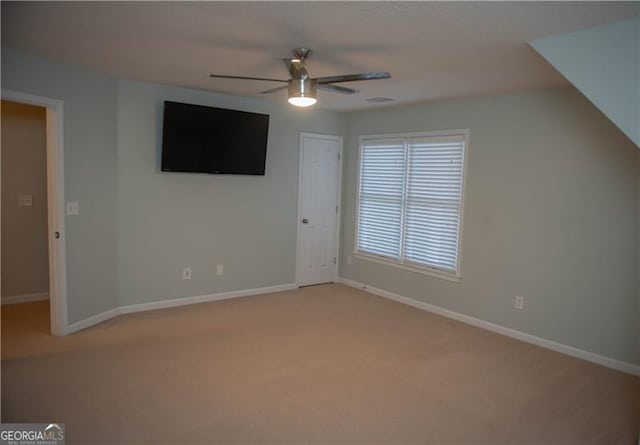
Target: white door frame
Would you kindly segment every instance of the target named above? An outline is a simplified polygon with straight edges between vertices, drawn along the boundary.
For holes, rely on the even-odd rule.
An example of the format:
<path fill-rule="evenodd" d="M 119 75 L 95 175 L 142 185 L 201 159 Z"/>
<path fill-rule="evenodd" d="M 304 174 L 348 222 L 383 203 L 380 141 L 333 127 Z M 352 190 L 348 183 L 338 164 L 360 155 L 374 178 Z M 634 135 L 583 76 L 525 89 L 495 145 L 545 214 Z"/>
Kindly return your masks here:
<path fill-rule="evenodd" d="M 298 193 L 298 205 L 296 225 L 297 228 L 296 259 L 295 263 L 296 267 L 295 277 L 297 286 L 300 286 L 301 281 L 300 279 L 299 260 L 301 245 L 301 227 L 300 222 L 302 218 L 302 192 L 303 170 L 303 141 L 305 136 L 334 141 L 339 142 L 338 176 L 337 199 L 338 210 L 336 213 L 336 262 L 334 282 L 338 278 L 340 263 L 341 216 L 342 204 L 342 181 L 343 159 L 343 137 L 341 136 L 304 132 L 301 131 L 299 141 L 299 170 Z"/>
<path fill-rule="evenodd" d="M 46 108 L 47 193 L 48 217 L 49 276 L 49 290 L 51 331 L 52 335 L 66 335 L 68 329 L 66 271 L 65 231 L 64 178 L 63 136 L 63 102 L 59 100 L 5 89 L 1 89 L 1 95 L 2 99 Z"/>

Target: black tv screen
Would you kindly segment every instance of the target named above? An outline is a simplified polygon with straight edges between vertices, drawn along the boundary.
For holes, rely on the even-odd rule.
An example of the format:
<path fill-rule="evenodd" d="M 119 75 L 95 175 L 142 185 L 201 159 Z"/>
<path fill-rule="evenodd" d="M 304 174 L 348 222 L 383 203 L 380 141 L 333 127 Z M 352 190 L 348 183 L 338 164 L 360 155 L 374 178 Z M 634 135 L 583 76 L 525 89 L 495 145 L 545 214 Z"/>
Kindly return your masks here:
<path fill-rule="evenodd" d="M 181 172 L 221 174 L 264 175 L 269 122 L 269 115 L 174 102 L 164 101 L 161 171 L 169 172 Z"/>

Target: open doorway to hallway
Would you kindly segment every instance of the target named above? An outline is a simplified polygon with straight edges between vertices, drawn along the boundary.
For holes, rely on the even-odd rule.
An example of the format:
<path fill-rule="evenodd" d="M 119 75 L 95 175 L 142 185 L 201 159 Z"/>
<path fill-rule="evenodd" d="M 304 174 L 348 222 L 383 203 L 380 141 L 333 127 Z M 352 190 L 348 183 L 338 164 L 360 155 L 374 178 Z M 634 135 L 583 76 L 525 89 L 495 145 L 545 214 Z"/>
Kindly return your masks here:
<path fill-rule="evenodd" d="M 49 311 L 49 270 L 47 172 L 47 110 L 43 107 L 2 100 L 1 105 L 1 188 L 2 192 L 1 225 L 1 299 L 3 307 L 3 322 L 11 323 L 12 314 L 29 312 L 30 326 L 40 331 L 50 332 Z"/>

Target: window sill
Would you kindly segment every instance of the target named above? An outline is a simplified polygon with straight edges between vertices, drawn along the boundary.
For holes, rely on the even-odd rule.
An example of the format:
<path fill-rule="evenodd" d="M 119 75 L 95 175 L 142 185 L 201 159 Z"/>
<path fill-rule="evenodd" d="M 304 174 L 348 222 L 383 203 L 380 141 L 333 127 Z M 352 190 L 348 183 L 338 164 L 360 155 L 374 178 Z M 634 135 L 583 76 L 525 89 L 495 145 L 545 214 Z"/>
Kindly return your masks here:
<path fill-rule="evenodd" d="M 357 258 L 386 265 L 400 269 L 422 274 L 436 278 L 442 279 L 447 281 L 459 283 L 463 277 L 454 273 L 447 273 L 447 272 L 432 268 L 403 263 L 382 257 L 374 256 L 376 255 L 365 254 L 361 252 L 354 252 L 353 254 L 355 258 Z"/>

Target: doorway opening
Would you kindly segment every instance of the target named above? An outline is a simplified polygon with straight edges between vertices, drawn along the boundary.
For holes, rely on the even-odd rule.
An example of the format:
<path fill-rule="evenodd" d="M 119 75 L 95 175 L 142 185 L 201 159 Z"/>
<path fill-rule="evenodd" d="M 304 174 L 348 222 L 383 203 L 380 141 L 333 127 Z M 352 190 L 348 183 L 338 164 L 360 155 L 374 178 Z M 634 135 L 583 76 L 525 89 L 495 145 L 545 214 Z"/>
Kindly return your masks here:
<path fill-rule="evenodd" d="M 65 335 L 67 330 L 65 253 L 64 244 L 64 200 L 62 122 L 62 101 L 2 89 L 1 117 L 2 121 L 2 205 L 1 226 L 2 274 L 1 299 L 3 307 L 3 320 L 16 313 L 19 319 L 25 320 L 25 311 L 29 311 L 30 328 L 56 335 Z"/>

